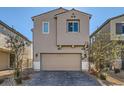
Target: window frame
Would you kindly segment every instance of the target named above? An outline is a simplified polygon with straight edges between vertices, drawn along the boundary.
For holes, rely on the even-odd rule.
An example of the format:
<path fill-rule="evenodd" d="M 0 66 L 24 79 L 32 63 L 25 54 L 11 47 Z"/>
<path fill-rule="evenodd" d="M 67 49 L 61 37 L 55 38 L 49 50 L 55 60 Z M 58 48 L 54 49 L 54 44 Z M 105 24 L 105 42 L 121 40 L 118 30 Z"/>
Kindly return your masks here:
<path fill-rule="evenodd" d="M 124 35 L 124 28 L 123 30 L 124 26 L 124 23 L 116 23 L 116 33 L 115 31 L 116 35 Z M 121 33 L 117 33 L 117 25 L 120 24 L 121 24 L 121 28 L 120 31 L 121 29 Z"/>
<path fill-rule="evenodd" d="M 122 23 L 122 34 L 124 34 L 124 23 Z"/>
<path fill-rule="evenodd" d="M 93 44 L 96 40 L 96 37 L 94 35 L 92 38 L 92 39 Z"/>
<path fill-rule="evenodd" d="M 66 22 L 66 32 L 71 33 L 79 33 L 80 31 L 80 20 L 78 19 L 67 19 Z M 76 21 L 77 24 L 78 22 L 78 31 L 76 32 L 73 30 L 72 32 L 67 29 L 69 29 L 68 26 L 70 24 L 68 24 L 70 20 L 70 22 L 73 21 L 71 22 Z M 73 28 L 74 30 L 74 27 Z"/>
<path fill-rule="evenodd" d="M 1 27 L 0 30 L 0 32 L 2 32 L 6 31 L 6 28 L 5 27 Z"/>
<path fill-rule="evenodd" d="M 43 21 L 42 24 L 42 33 L 45 34 L 49 34 L 49 22 L 47 21 Z M 44 25 L 46 22 L 48 25 L 48 32 L 45 32 Z"/>

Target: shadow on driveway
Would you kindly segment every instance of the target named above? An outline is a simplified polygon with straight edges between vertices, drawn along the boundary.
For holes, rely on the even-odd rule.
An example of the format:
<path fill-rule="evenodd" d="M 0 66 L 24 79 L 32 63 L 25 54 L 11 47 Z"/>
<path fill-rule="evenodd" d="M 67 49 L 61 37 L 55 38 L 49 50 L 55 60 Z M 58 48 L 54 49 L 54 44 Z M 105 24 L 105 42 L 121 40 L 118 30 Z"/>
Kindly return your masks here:
<path fill-rule="evenodd" d="M 100 85 L 96 79 L 87 73 L 86 72 L 70 71 L 66 72 L 68 71 L 41 71 L 39 72 L 38 72 L 32 75 L 32 79 L 28 81 L 27 82 L 26 80 L 24 85 L 33 86 L 100 86 Z"/>

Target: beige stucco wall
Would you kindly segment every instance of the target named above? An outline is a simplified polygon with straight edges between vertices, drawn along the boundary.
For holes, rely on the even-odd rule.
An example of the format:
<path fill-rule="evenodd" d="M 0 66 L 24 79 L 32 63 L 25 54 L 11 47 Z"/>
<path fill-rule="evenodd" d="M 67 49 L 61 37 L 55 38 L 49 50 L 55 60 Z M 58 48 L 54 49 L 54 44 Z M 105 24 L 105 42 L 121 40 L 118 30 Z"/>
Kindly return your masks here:
<path fill-rule="evenodd" d="M 33 39 L 34 55 L 36 54 L 38 54 L 38 57 L 37 58 L 34 56 L 34 61 L 39 61 L 40 56 L 39 55 L 41 53 L 81 53 L 81 47 L 74 47 L 76 48 L 68 47 L 62 47 L 62 49 L 60 50 L 58 50 L 57 43 L 58 39 L 59 39 L 60 42 L 58 42 L 59 43 L 65 42 L 64 44 L 69 45 L 73 43 L 74 45 L 78 45 L 79 44 L 83 45 L 83 41 L 88 41 L 89 39 L 89 20 L 87 16 L 76 12 L 77 17 L 80 19 L 80 20 L 81 23 L 80 28 L 81 26 L 80 33 L 70 33 L 69 32 L 70 36 L 64 31 L 67 29 L 63 28 L 62 28 L 64 30 L 61 30 L 61 28 L 60 28 L 57 30 L 56 29 L 57 26 L 56 25 L 57 23 L 56 24 L 55 14 L 57 14 L 66 10 L 61 9 L 59 10 L 52 12 L 50 12 L 50 13 L 39 16 L 37 16 L 37 17 L 33 19 L 34 24 L 33 31 Z M 49 21 L 49 28 L 50 30 L 49 34 L 43 34 L 42 31 L 42 22 L 44 21 Z M 66 25 L 64 21 L 72 14 L 70 13 L 69 12 L 68 17 L 64 17 L 67 15 L 64 15 L 63 19 L 62 19 L 64 23 L 63 23 L 58 26 L 60 27 L 60 25 L 62 26 L 62 25 L 66 27 L 65 25 Z M 57 21 L 60 22 L 61 17 L 56 19 L 60 21 Z M 66 33 L 68 36 L 69 40 L 67 41 L 67 38 Z M 64 36 L 60 36 L 60 34 L 63 35 Z M 70 42 L 70 43 L 67 44 L 67 42 Z M 85 21 L 83 22 L 82 23 L 81 21 Z M 57 34 L 58 32 L 59 34 Z M 58 31 L 59 30 L 61 31 Z"/>
<path fill-rule="evenodd" d="M 59 9 L 45 14 L 34 17 L 33 16 L 33 20 L 34 26 L 32 30 L 33 32 L 33 53 L 34 69 L 40 69 L 40 64 L 41 60 L 40 58 L 40 54 L 49 53 L 64 53 L 62 54 L 71 53 L 82 53 L 81 48 L 82 48 L 81 46 L 75 47 L 74 48 L 70 46 L 62 46 L 62 47 L 59 51 L 57 45 L 82 45 L 85 43 L 83 42 L 89 41 L 89 16 L 85 14 L 75 11 L 72 10 L 72 11 L 65 13 L 60 16 L 59 15 L 55 16 L 56 14 L 61 13 L 68 10 L 60 9 Z M 67 33 L 66 30 L 66 21 L 69 17 L 69 20 L 71 15 L 72 15 L 72 12 L 74 12 L 76 16 L 80 21 L 80 32 L 78 33 Z M 45 21 L 49 22 L 49 34 L 46 34 L 42 33 L 42 22 L 43 22 Z M 84 62 L 87 61 L 89 60 L 84 60 Z M 57 18 L 57 19 L 55 18 L 56 16 Z"/>
<path fill-rule="evenodd" d="M 111 21 L 111 40 L 124 40 L 124 34 L 117 35 L 116 32 L 116 23 L 124 23 L 124 16 L 120 16 L 122 17 L 118 17 L 112 20 Z M 122 67 L 122 60 L 123 59 L 119 58 L 115 60 L 116 68 L 117 68 L 121 69 Z"/>
<path fill-rule="evenodd" d="M 82 45 L 86 43 L 84 42 L 89 42 L 89 20 L 90 20 L 88 15 L 81 13 L 78 11 L 72 10 L 68 12 L 63 14 L 57 15 L 57 45 Z M 67 32 L 67 20 L 70 19 L 74 19 L 72 18 L 71 17 L 73 13 L 75 15 L 75 19 L 79 19 L 79 30 L 78 34 L 77 32 Z"/>
<path fill-rule="evenodd" d="M 0 24 L 0 46 L 1 50 L 5 50 L 3 51 L 7 50 L 5 51 L 11 50 L 5 46 L 7 45 L 6 42 L 7 37 L 8 39 L 8 34 L 12 35 L 13 36 L 19 35 L 15 33 L 11 31 L 11 30 Z M 30 67 L 31 69 L 32 65 L 32 58 L 33 60 L 32 56 L 33 52 L 32 51 L 32 43 L 30 46 L 26 46 L 25 49 L 24 58 L 23 65 L 24 63 L 23 67 L 25 68 Z M 6 56 L 7 58 L 5 59 L 10 60 L 10 57 Z M 24 38 L 20 36 L 20 38 L 26 40 Z M 25 66 L 25 64 L 26 64 L 26 65 Z"/>
<path fill-rule="evenodd" d="M 102 36 L 106 38 L 103 39 L 103 41 L 105 45 L 109 43 L 110 43 L 111 40 L 110 35 L 111 34 L 110 27 L 110 22 L 109 22 L 99 31 L 98 36 L 100 34 L 104 35 Z"/>
<path fill-rule="evenodd" d="M 124 34 L 118 35 L 116 33 L 116 23 L 124 23 L 124 16 L 116 18 L 112 20 L 111 21 L 111 40 L 124 40 Z"/>
<path fill-rule="evenodd" d="M 23 58 L 22 68 L 24 69 L 28 68 L 32 68 L 32 63 L 33 65 L 32 61 L 33 57 L 33 53 L 32 49 L 33 51 L 32 43 L 30 46 L 26 46 L 25 49 L 24 53 Z"/>
<path fill-rule="evenodd" d="M 6 38 L 8 37 L 0 32 L 0 48 L 8 49 L 5 47 L 6 43 Z"/>
<path fill-rule="evenodd" d="M 8 69 L 9 67 L 9 59 L 10 61 L 9 54 L 9 49 L 5 47 L 6 43 L 6 38 L 8 37 L 0 32 L 0 70 Z M 1 26 L 0 25 L 0 27 L 1 27 Z"/>

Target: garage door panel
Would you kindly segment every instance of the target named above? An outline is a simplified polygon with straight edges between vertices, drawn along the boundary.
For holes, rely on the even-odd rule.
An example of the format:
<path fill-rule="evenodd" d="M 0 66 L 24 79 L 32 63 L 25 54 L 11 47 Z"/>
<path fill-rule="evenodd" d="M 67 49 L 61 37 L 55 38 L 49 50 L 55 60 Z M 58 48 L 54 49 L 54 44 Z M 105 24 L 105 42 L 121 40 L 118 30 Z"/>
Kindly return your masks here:
<path fill-rule="evenodd" d="M 41 69 L 44 70 L 60 70 L 64 71 L 64 70 L 79 71 L 80 69 L 80 54 L 41 54 Z"/>
<path fill-rule="evenodd" d="M 3 70 L 8 68 L 9 55 L 8 53 L 0 52 L 0 70 Z"/>

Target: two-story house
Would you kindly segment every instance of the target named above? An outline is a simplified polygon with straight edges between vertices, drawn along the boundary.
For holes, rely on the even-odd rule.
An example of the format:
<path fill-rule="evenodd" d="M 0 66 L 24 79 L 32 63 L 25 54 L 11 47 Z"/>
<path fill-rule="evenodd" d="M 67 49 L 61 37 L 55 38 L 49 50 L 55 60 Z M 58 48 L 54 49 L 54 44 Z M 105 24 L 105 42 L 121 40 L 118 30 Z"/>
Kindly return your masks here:
<path fill-rule="evenodd" d="M 63 8 L 59 8 L 45 13 L 34 16 L 32 18 L 34 26 L 32 30 L 33 32 L 33 53 L 34 69 L 37 70 L 42 70 L 47 71 L 45 70 L 54 71 L 54 70 L 61 71 L 75 71 L 88 70 L 89 66 L 88 61 L 88 55 L 86 58 L 82 58 L 82 49 L 84 46 L 84 45 L 88 44 L 89 40 L 89 21 L 91 17 L 91 15 L 74 9 L 70 10 L 68 10 Z"/>
<path fill-rule="evenodd" d="M 97 61 L 102 60 L 103 59 L 105 63 L 109 64 L 111 67 L 114 63 L 117 68 L 122 69 L 120 68 L 124 69 L 124 57 L 123 52 L 124 54 L 123 50 L 122 45 L 123 47 L 124 33 L 124 14 L 114 17 L 111 18 L 107 20 L 95 31 L 91 34 L 90 38 L 91 44 L 90 46 L 91 50 L 91 54 L 90 52 L 92 60 L 92 61 L 96 62 Z"/>
<path fill-rule="evenodd" d="M 7 39 L 9 34 L 13 36 L 18 35 L 20 39 L 21 38 L 25 40 L 25 41 L 29 43 L 29 44 L 30 45 L 25 47 L 25 51 L 23 57 L 23 61 L 22 66 L 24 69 L 30 67 L 28 68 L 32 67 L 32 54 L 31 56 L 32 52 L 32 42 L 25 37 L 25 36 L 18 32 L 14 29 L 9 26 L 2 21 L 0 19 L 0 70 L 3 70 L 13 68 L 14 54 L 11 54 L 10 49 L 6 47 L 7 43 L 6 41 Z"/>

